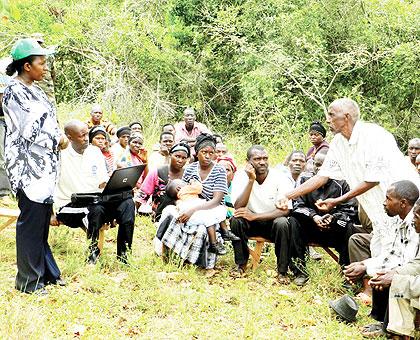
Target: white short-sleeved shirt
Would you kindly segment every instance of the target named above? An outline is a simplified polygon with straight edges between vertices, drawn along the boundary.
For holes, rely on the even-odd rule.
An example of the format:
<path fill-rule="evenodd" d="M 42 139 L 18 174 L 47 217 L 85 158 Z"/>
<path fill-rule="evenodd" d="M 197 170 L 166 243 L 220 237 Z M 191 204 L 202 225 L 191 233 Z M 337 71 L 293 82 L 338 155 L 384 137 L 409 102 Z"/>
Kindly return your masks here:
<path fill-rule="evenodd" d="M 69 147 L 61 152 L 61 169 L 54 199 L 54 203 L 56 210 L 70 203 L 72 193 L 85 193 L 100 192 L 103 190 L 98 188 L 100 184 L 108 181 L 109 177 L 107 173 L 105 160 L 99 148 L 95 146 L 89 145 L 82 155 L 75 151 L 71 145 Z"/>
<path fill-rule="evenodd" d="M 330 148 L 318 175 L 336 179 L 345 179 L 352 190 L 362 182 L 379 182 L 379 184 L 356 198 L 372 222 L 373 228 L 373 235 L 371 243 L 372 258 L 378 256 L 383 252 L 389 250 L 392 245 L 394 237 L 393 219 L 386 215 L 383 206 L 387 188 L 393 183 L 400 180 L 410 180 L 420 187 L 418 175 L 414 169 L 408 165 L 398 147 L 393 135 L 381 127 L 375 124 L 357 121 L 353 129 L 352 134 L 349 141 L 339 133 L 335 136 L 330 144 Z"/>
<path fill-rule="evenodd" d="M 246 206 L 251 212 L 259 214 L 260 213 L 267 213 L 276 209 L 275 203 L 287 193 L 287 192 L 292 190 L 294 186 L 286 175 L 282 172 L 276 169 L 271 168 L 266 178 L 262 184 L 260 184 L 256 181 L 254 181 L 252 189 L 247 206 Z M 243 192 L 249 180 L 248 176 L 244 170 L 241 170 L 236 173 L 232 183 L 232 191 L 231 195 L 232 203 L 234 203 Z M 292 209 L 292 201 L 289 201 L 289 208 Z"/>

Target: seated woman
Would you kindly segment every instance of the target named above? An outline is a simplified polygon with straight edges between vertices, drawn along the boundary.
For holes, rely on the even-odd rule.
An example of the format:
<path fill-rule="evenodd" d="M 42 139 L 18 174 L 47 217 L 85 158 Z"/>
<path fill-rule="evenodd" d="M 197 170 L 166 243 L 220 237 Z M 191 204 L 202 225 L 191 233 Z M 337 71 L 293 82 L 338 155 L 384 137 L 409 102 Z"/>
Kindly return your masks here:
<path fill-rule="evenodd" d="M 131 129 L 127 126 L 122 126 L 124 127 L 121 127 L 117 130 L 116 135 L 118 139 L 111 147 L 111 150 L 113 154 L 114 154 L 116 159 L 120 159 L 126 150 L 128 146 L 128 142 L 129 138 L 132 133 Z"/>
<path fill-rule="evenodd" d="M 94 126 L 89 132 L 89 143 L 96 146 L 100 149 L 105 160 L 107 172 L 110 177 L 116 168 L 116 164 L 115 159 L 113 152 L 109 149 L 109 135 L 102 126 Z"/>
<path fill-rule="evenodd" d="M 205 200 L 199 197 L 203 189 L 202 185 L 198 180 L 193 180 L 189 183 L 177 178 L 169 183 L 166 188 L 166 194 L 176 202 L 176 206 L 180 215 L 181 215 L 189 209 L 202 206 L 205 202 Z M 216 234 L 216 224 L 218 224 L 225 220 L 227 211 L 225 205 L 218 205 L 217 207 L 204 210 L 196 210 L 190 217 L 187 223 L 189 225 L 195 225 L 197 224 L 206 226 L 210 244 L 208 251 L 220 255 L 225 255 L 226 251 L 222 244 L 218 244 Z"/>
<path fill-rule="evenodd" d="M 163 203 L 168 201 L 165 195 L 165 188 L 169 181 L 182 178 L 184 171 L 184 167 L 190 157 L 190 149 L 188 145 L 183 143 L 178 143 L 171 148 L 169 152 L 170 156 L 170 163 L 162 166 L 156 169 L 152 169 L 147 175 L 141 186 L 139 194 L 135 198 L 136 203 L 146 204 L 149 198 L 152 197 L 152 206 L 153 218 L 156 222 L 160 219 L 161 213 L 164 207 L 161 207 Z"/>
<path fill-rule="evenodd" d="M 143 143 L 144 142 L 142 134 L 135 133 L 130 136 L 128 143 L 129 148 L 125 151 L 117 162 L 117 168 L 123 168 L 143 164 L 147 164 L 148 158 L 147 150 L 144 148 Z M 148 168 L 147 165 L 136 185 L 136 189 L 140 189 L 141 185 L 145 178 L 148 172 Z"/>
<path fill-rule="evenodd" d="M 310 140 L 313 145 L 308 151 L 306 155 L 307 161 L 309 160 L 313 160 L 315 156 L 319 151 L 323 150 L 324 153 L 328 152 L 329 146 L 328 142 L 325 140 L 326 134 L 326 130 L 320 122 L 316 121 L 311 124 L 311 125 L 309 129 L 309 134 Z"/>
<path fill-rule="evenodd" d="M 209 244 L 207 230 L 206 226 L 201 224 L 192 225 L 186 224 L 195 211 L 211 209 L 223 204 L 223 200 L 224 196 L 227 192 L 227 180 L 225 168 L 213 161 L 215 152 L 216 143 L 214 137 L 208 134 L 201 134 L 196 138 L 195 151 L 198 159 L 199 160 L 187 166 L 182 179 L 187 182 L 194 180 L 201 182 L 203 189 L 200 197 L 207 200 L 200 205 L 192 207 L 179 215 L 175 207 L 169 206 L 163 211 L 158 231 L 162 233 L 161 241 L 164 245 L 179 255 L 182 259 L 194 264 L 210 269 L 214 267 L 216 259 L 216 254 L 208 252 Z"/>

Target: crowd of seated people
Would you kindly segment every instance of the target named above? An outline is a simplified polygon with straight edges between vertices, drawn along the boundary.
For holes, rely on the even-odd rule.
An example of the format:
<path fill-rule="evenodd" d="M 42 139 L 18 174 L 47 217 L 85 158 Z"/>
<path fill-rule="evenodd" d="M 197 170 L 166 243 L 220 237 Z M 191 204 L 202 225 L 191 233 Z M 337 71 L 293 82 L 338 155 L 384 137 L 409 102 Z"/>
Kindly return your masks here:
<path fill-rule="evenodd" d="M 268 152 L 261 144 L 249 147 L 239 170 L 221 135 L 213 135 L 205 125 L 196 121 L 195 111 L 191 108 L 185 109 L 183 122 L 163 125 L 158 143 L 149 153 L 144 145 L 143 125 L 137 122 L 119 128 L 103 118 L 102 107 L 94 104 L 88 124 L 73 120 L 63 127 L 70 146 L 61 152 L 61 168 L 56 191 L 52 224 L 85 229 L 90 240 L 87 262 L 94 265 L 100 256 L 98 245 L 99 230 L 106 222 L 117 227 L 117 258 L 124 263 L 129 262 L 133 239 L 136 210 L 142 205 L 150 205 L 151 216 L 157 227 L 156 240 L 161 252 L 172 251 L 181 257 L 183 261 L 209 269 L 214 268 L 218 256 L 226 254 L 225 242 L 232 242 L 235 267 L 230 274 L 236 277 L 245 274 L 249 257 L 248 239 L 252 237 L 261 237 L 272 242 L 277 261 L 277 279 L 280 284 L 289 284 L 292 276 L 295 285 L 302 286 L 310 279 L 306 269 L 310 243 L 336 248 L 344 277 L 352 284 L 362 282 L 363 302 L 372 304 L 372 317 L 382 323 L 365 326 L 364 334 L 377 334 L 388 330 L 400 334 L 411 333 L 412 324 L 405 320 L 404 329 L 395 321 L 395 314 L 400 318 L 411 317 L 412 311 L 406 304 L 420 295 L 411 293 L 401 296 L 392 292 L 408 289 L 401 281 L 402 275 L 409 275 L 415 286 L 418 273 L 419 239 L 414 219 L 419 219 L 418 197 L 419 173 L 418 159 L 420 152 L 417 138 L 410 140 L 408 157 L 405 161 L 392 136 L 381 127 L 360 121 L 357 104 L 346 98 L 331 103 L 326 120 L 334 137 L 330 144 L 326 141 L 326 130 L 320 122 L 313 122 L 308 130 L 312 146 L 307 152 L 292 150 L 282 166 L 270 167 Z M 115 170 L 140 164 L 146 166 L 132 193 L 113 201 L 82 205 L 71 200 L 71 194 L 95 192 L 102 189 Z M 359 211 L 365 211 L 373 226 L 373 231 L 366 229 L 359 219 Z"/>
<path fill-rule="evenodd" d="M 151 211 L 157 227 L 155 240 L 161 254 L 171 251 L 186 262 L 209 269 L 214 268 L 218 256 L 227 254 L 224 242 L 232 242 L 235 265 L 232 276 L 242 276 L 247 269 L 249 255 L 248 240 L 253 237 L 261 237 L 273 243 L 276 257 L 277 279 L 280 284 L 289 284 L 293 275 L 295 284 L 301 286 L 310 280 L 306 268 L 308 245 L 314 243 L 335 248 L 339 254 L 339 262 L 343 275 L 354 290 L 360 281 L 362 291 L 359 300 L 372 305 L 370 316 L 378 322 L 364 327 L 361 334 L 375 337 L 389 333 L 394 338 L 411 338 L 414 334 L 416 309 L 420 308 L 420 223 L 419 176 L 420 138 L 409 140 L 407 158 L 401 153 L 393 135 L 378 125 L 362 121 L 358 104 L 349 98 L 337 99 L 328 106 L 326 120 L 333 137 L 328 144 L 324 125 L 313 121 L 308 130 L 312 147 L 306 152 L 292 151 L 282 167 L 270 167 L 268 153 L 262 145 L 253 145 L 239 158 L 245 161 L 239 169 L 220 135 L 213 135 L 205 125 L 196 121 L 194 108 L 185 109 L 183 122 L 163 125 L 158 146 L 150 156 L 144 144 L 143 125 L 137 121 L 119 128 L 104 118 L 102 106 L 94 104 L 87 122 L 73 120 L 64 124 L 64 134 L 59 128 L 54 105 L 34 82 L 42 80 L 49 50 L 42 48 L 35 39 L 18 40 L 11 51 L 13 60 L 7 67 L 6 74 L 15 78 L 2 80 L 2 111 L 6 125 L 5 154 L 6 169 L 11 191 L 17 196 L 20 212 L 16 225 L 17 274 L 15 288 L 28 293 L 45 293 L 45 284 L 65 285 L 48 243 L 49 226 L 62 224 L 72 228 L 84 228 L 90 241 L 87 262 L 94 265 L 101 256 L 98 241 L 100 229 L 107 223 L 118 228 L 117 239 L 117 258 L 124 264 L 129 263 L 133 240 L 136 210 L 139 205 L 151 202 Z M 139 179 L 133 182 L 133 189 L 108 195 L 107 199 L 94 201 L 82 199 L 102 191 L 115 170 L 126 171 L 134 169 L 143 169 Z"/>

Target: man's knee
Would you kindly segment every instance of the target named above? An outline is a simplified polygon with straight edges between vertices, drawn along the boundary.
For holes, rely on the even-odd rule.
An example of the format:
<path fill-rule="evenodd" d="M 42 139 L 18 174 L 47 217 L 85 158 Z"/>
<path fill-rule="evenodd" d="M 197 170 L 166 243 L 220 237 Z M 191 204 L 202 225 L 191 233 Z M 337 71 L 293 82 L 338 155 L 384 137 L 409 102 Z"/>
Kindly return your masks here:
<path fill-rule="evenodd" d="M 356 233 L 352 235 L 351 235 L 349 239 L 348 244 L 349 250 L 352 249 L 357 249 L 361 247 L 366 247 L 366 241 L 363 233 Z"/>
<path fill-rule="evenodd" d="M 274 229 L 284 231 L 288 231 L 290 227 L 290 225 L 289 221 L 287 217 L 279 217 L 273 220 L 273 227 Z"/>
<path fill-rule="evenodd" d="M 233 233 L 235 233 L 238 237 L 242 232 L 242 231 L 246 229 L 246 225 L 247 225 L 244 219 L 243 218 L 239 218 L 233 217 L 230 220 L 230 227 Z"/>
<path fill-rule="evenodd" d="M 130 198 L 124 200 L 118 205 L 117 210 L 118 216 L 117 220 L 121 220 L 118 222 L 121 224 L 130 225 L 134 225 L 135 217 L 135 205 L 134 201 Z"/>

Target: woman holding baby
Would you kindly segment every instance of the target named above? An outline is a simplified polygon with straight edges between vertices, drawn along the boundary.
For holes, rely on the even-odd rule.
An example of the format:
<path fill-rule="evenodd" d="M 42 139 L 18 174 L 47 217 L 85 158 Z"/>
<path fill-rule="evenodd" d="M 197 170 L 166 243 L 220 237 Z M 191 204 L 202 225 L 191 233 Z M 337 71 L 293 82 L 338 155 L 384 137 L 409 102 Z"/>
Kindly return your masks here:
<path fill-rule="evenodd" d="M 183 181 L 189 183 L 192 181 L 197 181 L 201 183 L 202 188 L 200 196 L 203 199 L 201 204 L 196 204 L 182 211 L 177 210 L 175 206 L 170 209 L 167 208 L 162 214 L 161 222 L 166 218 L 169 223 L 168 227 L 162 238 L 162 243 L 167 247 L 175 252 L 183 259 L 189 262 L 208 268 L 213 268 L 216 260 L 216 254 L 221 254 L 225 253 L 222 245 L 217 239 L 215 234 L 211 228 L 215 228 L 214 219 L 211 220 L 212 225 L 188 223 L 192 215 L 199 211 L 217 208 L 222 205 L 224 196 L 227 192 L 227 180 L 225 168 L 214 161 L 216 144 L 214 137 L 208 134 L 200 134 L 196 140 L 195 149 L 197 161 L 187 166 L 183 175 Z M 214 216 L 220 222 L 226 218 L 226 209 L 215 209 L 214 211 L 220 212 L 220 216 Z"/>

